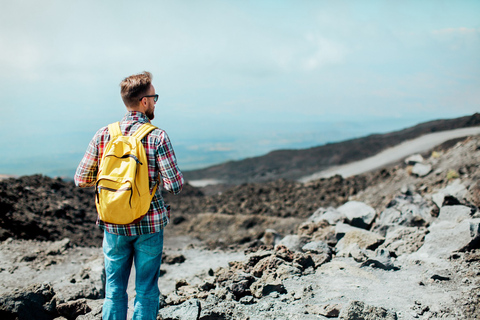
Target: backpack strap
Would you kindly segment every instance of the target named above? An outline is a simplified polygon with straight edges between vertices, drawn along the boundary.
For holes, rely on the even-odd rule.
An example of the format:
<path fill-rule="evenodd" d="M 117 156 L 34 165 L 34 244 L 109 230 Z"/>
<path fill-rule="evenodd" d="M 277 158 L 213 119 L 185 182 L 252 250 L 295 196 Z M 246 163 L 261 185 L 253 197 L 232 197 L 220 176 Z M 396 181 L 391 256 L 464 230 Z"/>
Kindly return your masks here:
<path fill-rule="evenodd" d="M 152 131 L 157 128 L 157 127 L 153 125 L 150 123 L 143 123 L 132 135 L 132 136 L 137 138 L 140 140 L 142 140 L 146 135 Z M 150 193 L 152 196 L 155 195 L 159 183 L 158 180 L 155 184 L 153 189 L 151 193 Z"/>
<path fill-rule="evenodd" d="M 143 139 L 146 135 L 152 131 L 157 128 L 157 127 L 153 125 L 150 123 L 143 123 L 132 135 L 132 136 L 138 138 L 139 140 Z"/>
<path fill-rule="evenodd" d="M 117 137 L 120 136 L 122 136 L 121 128 L 120 127 L 120 123 L 118 122 L 114 122 L 116 123 L 109 124 L 108 127 L 109 132 L 111 137 L 109 138 L 112 140 Z"/>

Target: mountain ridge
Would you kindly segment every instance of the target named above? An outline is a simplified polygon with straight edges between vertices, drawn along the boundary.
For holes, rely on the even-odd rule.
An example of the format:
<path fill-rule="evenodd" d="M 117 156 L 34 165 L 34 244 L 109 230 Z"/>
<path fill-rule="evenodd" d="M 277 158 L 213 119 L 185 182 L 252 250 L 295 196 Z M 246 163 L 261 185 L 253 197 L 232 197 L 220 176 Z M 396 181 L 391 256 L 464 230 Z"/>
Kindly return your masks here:
<path fill-rule="evenodd" d="M 345 164 L 364 159 L 403 142 L 430 133 L 476 126 L 480 126 L 480 114 L 476 113 L 472 115 L 451 119 L 442 119 L 429 121 L 404 129 L 383 134 L 372 134 L 364 137 L 356 138 L 305 149 L 289 149 L 272 151 L 262 156 L 227 162 L 201 169 L 184 171 L 185 178 L 189 181 L 209 179 L 219 180 L 223 183 L 236 185 L 244 183 L 273 181 L 278 179 L 297 180 L 303 177 L 329 168 L 333 166 Z"/>

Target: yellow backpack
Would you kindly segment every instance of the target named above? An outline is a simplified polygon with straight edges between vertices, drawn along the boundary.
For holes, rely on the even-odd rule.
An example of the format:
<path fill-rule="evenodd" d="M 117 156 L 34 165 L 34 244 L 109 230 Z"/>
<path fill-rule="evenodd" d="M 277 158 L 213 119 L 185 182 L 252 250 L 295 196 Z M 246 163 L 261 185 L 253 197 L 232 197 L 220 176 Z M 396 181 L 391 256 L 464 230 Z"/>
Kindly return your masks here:
<path fill-rule="evenodd" d="M 110 135 L 110 139 L 105 148 L 98 171 L 95 191 L 96 195 L 96 206 L 100 219 L 105 222 L 122 225 L 137 222 L 148 212 L 152 199 L 155 194 L 158 183 L 155 186 L 151 194 L 149 186 L 148 163 L 145 150 L 141 140 L 144 137 L 156 127 L 149 123 L 144 124 L 130 136 L 123 136 L 118 122 L 108 125 Z"/>

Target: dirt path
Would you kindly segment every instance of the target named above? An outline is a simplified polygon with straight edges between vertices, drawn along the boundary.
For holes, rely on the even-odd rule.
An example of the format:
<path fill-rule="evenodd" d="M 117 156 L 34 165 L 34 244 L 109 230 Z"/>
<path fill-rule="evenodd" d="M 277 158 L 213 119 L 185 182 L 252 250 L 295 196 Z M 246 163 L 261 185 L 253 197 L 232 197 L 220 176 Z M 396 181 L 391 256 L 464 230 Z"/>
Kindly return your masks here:
<path fill-rule="evenodd" d="M 327 178 L 338 174 L 345 178 L 374 170 L 400 160 L 412 154 L 425 152 L 446 141 L 457 138 L 480 134 L 480 127 L 471 127 L 428 134 L 412 140 L 406 141 L 394 147 L 386 149 L 374 156 L 355 162 L 330 168 L 302 178 L 299 181 L 303 183 L 322 178 Z"/>

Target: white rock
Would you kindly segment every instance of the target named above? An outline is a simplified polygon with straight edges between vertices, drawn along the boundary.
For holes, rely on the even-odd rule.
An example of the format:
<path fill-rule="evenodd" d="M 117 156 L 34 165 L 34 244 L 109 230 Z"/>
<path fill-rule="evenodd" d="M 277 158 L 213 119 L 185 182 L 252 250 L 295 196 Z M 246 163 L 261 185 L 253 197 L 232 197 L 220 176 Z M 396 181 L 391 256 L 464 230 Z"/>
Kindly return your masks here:
<path fill-rule="evenodd" d="M 316 254 L 325 253 L 330 254 L 331 252 L 329 245 L 322 241 L 314 241 L 308 243 L 302 247 L 302 250 L 306 252 L 308 251 Z"/>
<path fill-rule="evenodd" d="M 350 201 L 336 209 L 341 213 L 344 214 L 352 226 L 363 228 L 365 229 L 369 227 L 375 219 L 376 213 L 375 209 L 362 202 L 356 201 Z"/>
<path fill-rule="evenodd" d="M 360 228 L 359 228 L 351 226 L 351 225 L 343 223 L 340 223 L 335 226 L 335 236 L 337 240 L 340 240 L 347 232 L 355 230 L 365 230 Z"/>
<path fill-rule="evenodd" d="M 413 166 L 412 170 L 412 174 L 414 174 L 418 176 L 419 177 L 423 177 L 429 174 L 432 170 L 432 166 L 428 164 L 417 163 Z"/>
<path fill-rule="evenodd" d="M 397 316 L 396 312 L 379 307 L 368 305 L 363 302 L 359 301 L 352 301 L 342 309 L 339 315 L 339 320 L 360 319 L 375 319 L 396 320 Z"/>
<path fill-rule="evenodd" d="M 191 299 L 179 305 L 175 306 L 171 306 L 163 308 L 159 312 L 163 319 L 165 318 L 181 320 L 198 319 L 200 315 L 201 309 L 201 305 L 199 299 Z"/>
<path fill-rule="evenodd" d="M 440 212 L 438 218 L 438 220 L 443 220 L 450 221 L 458 223 L 466 219 L 470 219 L 471 217 L 471 208 L 466 206 L 460 205 L 455 205 L 453 206 L 445 206 L 441 207 Z"/>
<path fill-rule="evenodd" d="M 464 200 L 467 194 L 467 188 L 464 186 L 458 178 L 457 180 L 455 180 L 446 187 L 445 188 L 440 190 L 436 193 L 432 195 L 432 200 L 440 209 L 443 205 L 443 203 L 446 196 L 450 196 L 455 198 L 460 201 Z"/>
<path fill-rule="evenodd" d="M 444 205 L 443 204 L 445 198 L 445 194 L 441 192 L 439 192 L 432 195 L 432 201 L 436 204 L 438 208 L 440 208 Z"/>
<path fill-rule="evenodd" d="M 457 252 L 468 247 L 472 243 L 480 238 L 480 219 L 466 219 L 457 224 L 451 222 L 453 221 L 443 220 L 437 221 L 431 225 L 428 229 L 430 231 L 425 237 L 425 243 L 416 253 L 412 254 L 412 258 L 422 259 L 427 258 L 437 258 L 444 259 L 449 258 L 452 253 Z"/>
<path fill-rule="evenodd" d="M 279 245 L 283 245 L 289 249 L 291 251 L 298 252 L 302 252 L 302 247 L 306 244 L 308 240 L 307 241 L 308 238 L 296 235 L 287 235 L 279 242 L 277 246 Z"/>
<path fill-rule="evenodd" d="M 326 209 L 322 207 L 320 207 L 312 214 L 308 220 L 314 222 L 326 221 L 331 225 L 336 225 L 336 224 L 345 220 L 345 215 L 336 209 L 332 207 L 330 207 Z"/>
<path fill-rule="evenodd" d="M 424 159 L 420 154 L 415 154 L 410 156 L 405 159 L 405 163 L 408 165 L 412 165 L 416 163 L 421 163 L 425 160 Z"/>
<path fill-rule="evenodd" d="M 385 238 L 381 237 L 379 234 L 361 229 L 357 229 L 359 230 L 354 230 L 347 232 L 343 238 L 337 243 L 336 247 L 337 251 L 341 251 L 348 248 L 353 244 L 357 244 L 362 249 L 375 250 L 380 244 L 384 242 Z"/>
<path fill-rule="evenodd" d="M 416 227 L 399 227 L 392 231 L 387 233 L 385 241 L 379 248 L 384 248 L 394 253 L 398 256 L 406 253 L 408 254 L 416 251 L 423 245 L 425 236 L 427 233 L 427 228 L 423 227 L 420 228 Z"/>
<path fill-rule="evenodd" d="M 392 201 L 392 205 L 382 212 L 376 222 L 376 226 L 386 226 L 390 227 L 401 226 L 415 226 L 422 225 L 422 220 L 424 221 L 423 225 L 431 222 L 433 218 L 430 213 L 433 207 L 417 193 L 411 196 L 398 196 Z"/>
<path fill-rule="evenodd" d="M 445 188 L 444 187 L 443 192 L 445 195 L 449 195 L 454 197 L 460 200 L 464 199 L 467 193 L 467 189 L 458 178 L 450 184 Z"/>

